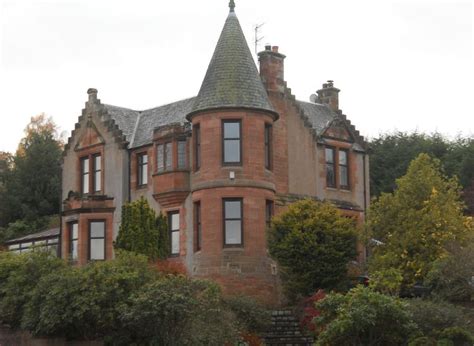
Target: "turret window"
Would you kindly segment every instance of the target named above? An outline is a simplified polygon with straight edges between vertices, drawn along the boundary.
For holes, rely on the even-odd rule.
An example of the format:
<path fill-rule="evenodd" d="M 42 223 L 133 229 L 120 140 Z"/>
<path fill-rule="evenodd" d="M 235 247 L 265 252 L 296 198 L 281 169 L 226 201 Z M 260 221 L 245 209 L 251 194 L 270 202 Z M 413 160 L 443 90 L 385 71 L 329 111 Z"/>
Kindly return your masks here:
<path fill-rule="evenodd" d="M 243 217 L 242 198 L 230 198 L 223 200 L 224 232 L 224 246 L 239 246 L 243 244 L 243 240 L 242 223 Z"/>
<path fill-rule="evenodd" d="M 241 165 L 241 120 L 225 120 L 222 127 L 223 131 L 223 164 L 226 165 Z"/>
<path fill-rule="evenodd" d="M 271 171 L 272 167 L 272 125 L 268 124 L 265 124 L 264 135 L 264 141 L 265 161 L 265 168 Z"/>
<path fill-rule="evenodd" d="M 194 151 L 194 168 L 196 171 L 200 169 L 201 161 L 201 140 L 200 127 L 199 125 L 195 125 L 193 129 L 195 150 Z"/>

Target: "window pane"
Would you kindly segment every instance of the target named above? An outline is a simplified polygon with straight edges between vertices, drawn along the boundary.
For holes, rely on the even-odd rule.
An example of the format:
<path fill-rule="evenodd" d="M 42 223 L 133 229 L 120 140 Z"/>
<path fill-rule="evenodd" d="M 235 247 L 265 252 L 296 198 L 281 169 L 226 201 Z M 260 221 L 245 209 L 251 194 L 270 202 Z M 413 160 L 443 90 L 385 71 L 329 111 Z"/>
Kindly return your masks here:
<path fill-rule="evenodd" d="M 46 243 L 51 244 L 57 244 L 58 242 L 58 238 L 52 238 L 46 241 L 48 242 Z"/>
<path fill-rule="evenodd" d="M 146 154 L 142 154 L 138 156 L 138 185 L 146 185 L 148 182 L 148 155 Z"/>
<path fill-rule="evenodd" d="M 96 155 L 95 157 L 94 155 L 94 168 L 96 171 L 101 170 L 101 157 L 100 155 Z"/>
<path fill-rule="evenodd" d="M 141 177 L 140 181 L 141 185 L 146 185 L 148 182 L 148 164 L 144 164 L 141 168 Z"/>
<path fill-rule="evenodd" d="M 330 148 L 326 148 L 325 150 L 326 162 L 329 163 L 334 163 L 334 149 Z"/>
<path fill-rule="evenodd" d="M 94 191 L 97 192 L 101 191 L 101 171 L 96 171 L 94 175 Z"/>
<path fill-rule="evenodd" d="M 162 172 L 164 169 L 164 146 L 162 145 L 158 145 L 157 148 L 157 160 L 158 172 Z"/>
<path fill-rule="evenodd" d="M 90 225 L 90 237 L 93 238 L 104 237 L 105 233 L 105 226 L 104 222 L 91 222 Z"/>
<path fill-rule="evenodd" d="M 327 179 L 327 185 L 333 187 L 335 186 L 335 178 L 334 165 L 332 164 L 328 164 L 326 165 Z"/>
<path fill-rule="evenodd" d="M 71 260 L 72 258 L 74 260 L 78 258 L 78 242 L 79 241 L 75 240 L 71 242 L 70 254 Z"/>
<path fill-rule="evenodd" d="M 89 158 L 85 158 L 83 159 L 82 160 L 82 173 L 89 173 Z"/>
<path fill-rule="evenodd" d="M 339 169 L 339 182 L 341 187 L 348 187 L 348 170 L 347 166 L 340 166 Z"/>
<path fill-rule="evenodd" d="M 71 239 L 78 239 L 78 224 L 76 223 L 74 223 L 70 226 L 72 227 L 71 230 Z"/>
<path fill-rule="evenodd" d="M 90 239 L 90 259 L 93 260 L 104 260 L 105 258 L 105 239 Z"/>
<path fill-rule="evenodd" d="M 339 164 L 342 165 L 347 165 L 347 152 L 345 151 L 340 150 L 339 153 Z"/>
<path fill-rule="evenodd" d="M 186 166 L 186 141 L 178 141 L 178 168 L 185 168 Z"/>
<path fill-rule="evenodd" d="M 225 201 L 225 219 L 240 219 L 241 217 L 241 201 Z"/>
<path fill-rule="evenodd" d="M 180 235 L 179 231 L 176 231 L 171 233 L 171 253 L 174 254 L 179 254 L 179 247 Z"/>
<path fill-rule="evenodd" d="M 240 244 L 242 243 L 241 232 L 241 221 L 239 220 L 228 220 L 226 221 L 225 222 L 225 238 L 226 236 L 225 243 L 228 244 Z"/>
<path fill-rule="evenodd" d="M 171 170 L 172 168 L 172 143 L 166 143 L 165 146 L 165 150 L 166 166 L 166 170 Z"/>
<path fill-rule="evenodd" d="M 224 139 L 233 138 L 240 138 L 240 122 L 224 122 Z"/>
<path fill-rule="evenodd" d="M 82 189 L 82 193 L 86 194 L 89 193 L 89 176 L 90 175 L 86 174 L 82 176 L 82 184 L 83 188 Z"/>
<path fill-rule="evenodd" d="M 224 162 L 228 163 L 233 162 L 240 162 L 240 140 L 225 140 L 224 143 Z"/>
<path fill-rule="evenodd" d="M 171 214 L 171 229 L 174 230 L 179 230 L 179 224 L 180 222 L 179 213 L 174 213 L 176 214 Z"/>

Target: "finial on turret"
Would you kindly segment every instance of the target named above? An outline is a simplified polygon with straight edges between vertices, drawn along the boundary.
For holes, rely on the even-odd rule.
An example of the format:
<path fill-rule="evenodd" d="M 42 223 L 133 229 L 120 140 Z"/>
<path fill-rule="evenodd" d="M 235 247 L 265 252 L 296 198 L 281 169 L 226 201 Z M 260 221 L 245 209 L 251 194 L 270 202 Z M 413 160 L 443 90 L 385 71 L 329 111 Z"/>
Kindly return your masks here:
<path fill-rule="evenodd" d="M 230 12 L 234 12 L 235 7 L 235 3 L 234 0 L 230 0 L 229 4 Z"/>

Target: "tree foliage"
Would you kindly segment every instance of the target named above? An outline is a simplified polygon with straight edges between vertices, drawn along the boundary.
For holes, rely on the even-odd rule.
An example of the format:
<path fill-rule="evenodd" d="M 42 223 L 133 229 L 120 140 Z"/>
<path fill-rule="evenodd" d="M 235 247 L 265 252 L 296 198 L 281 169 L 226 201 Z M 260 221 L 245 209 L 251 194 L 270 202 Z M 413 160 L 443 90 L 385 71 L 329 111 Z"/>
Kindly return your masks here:
<path fill-rule="evenodd" d="M 319 331 L 316 345 L 351 345 L 403 345 L 417 328 L 406 308 L 406 304 L 399 299 L 381 294 L 363 286 L 359 286 L 349 291 L 346 295 L 335 293 L 328 294 L 324 299 L 316 303 L 316 309 L 320 311 L 320 315 L 316 319 L 316 325 Z"/>
<path fill-rule="evenodd" d="M 37 231 L 36 227 L 44 227 L 44 222 L 37 223 L 38 218 L 59 213 L 60 205 L 60 186 L 61 158 L 63 145 L 56 126 L 51 118 L 46 118 L 44 113 L 32 118 L 25 130 L 25 136 L 21 141 L 14 156 L 3 154 L 0 158 L 0 227 L 5 227 L 10 223 L 20 219 L 31 226 L 29 232 Z M 12 236 L 20 236 L 24 234 L 17 233 Z"/>
<path fill-rule="evenodd" d="M 451 141 L 447 139 L 440 134 L 436 133 L 429 135 L 416 132 L 410 134 L 403 132 L 394 132 L 396 133 L 382 135 L 378 138 L 374 139 L 370 142 L 370 165 L 371 195 L 378 196 L 384 192 L 388 193 L 393 192 L 396 187 L 396 179 L 404 174 L 408 167 L 410 162 L 422 153 L 426 153 L 435 158 L 439 159 L 442 163 L 448 177 L 457 176 L 462 186 L 466 189 L 473 184 L 474 174 L 474 137 L 465 138 L 459 137 Z"/>
<path fill-rule="evenodd" d="M 138 200 L 124 205 L 122 208 L 122 218 L 118 236 L 115 243 L 116 248 L 145 255 L 152 260 L 168 258 L 169 253 L 169 242 L 167 220 L 165 216 L 161 214 L 157 217 L 154 211 L 149 205 L 146 199 L 142 197 Z"/>
<path fill-rule="evenodd" d="M 474 242 L 471 240 L 466 247 L 456 243 L 449 244 L 447 248 L 449 255 L 445 257 L 438 259 L 433 265 L 425 280 L 425 285 L 431 288 L 431 294 L 439 299 L 454 302 L 468 302 L 474 300 Z"/>
<path fill-rule="evenodd" d="M 452 242 L 464 242 L 473 230 L 472 219 L 467 217 L 463 216 L 463 205 L 460 201 L 460 187 L 455 179 L 449 179 L 442 173 L 439 160 L 433 159 L 426 154 L 420 154 L 410 165 L 406 175 L 397 180 L 397 189 L 391 194 L 383 194 L 373 203 L 369 212 L 368 223 L 368 235 L 381 241 L 383 245 L 375 247 L 370 262 L 370 272 L 382 271 L 392 268 L 399 270 L 403 277 L 402 286 L 406 287 L 423 280 L 432 267 L 433 262 L 448 255 L 446 247 Z"/>
<path fill-rule="evenodd" d="M 307 199 L 291 204 L 287 211 L 274 218 L 268 233 L 268 245 L 271 256 L 279 263 L 281 276 L 288 295 L 290 299 L 300 295 L 306 296 L 320 288 L 327 289 L 339 287 L 346 277 L 348 262 L 356 257 L 356 230 L 353 220 L 342 216 L 336 207 L 328 203 L 322 203 Z"/>

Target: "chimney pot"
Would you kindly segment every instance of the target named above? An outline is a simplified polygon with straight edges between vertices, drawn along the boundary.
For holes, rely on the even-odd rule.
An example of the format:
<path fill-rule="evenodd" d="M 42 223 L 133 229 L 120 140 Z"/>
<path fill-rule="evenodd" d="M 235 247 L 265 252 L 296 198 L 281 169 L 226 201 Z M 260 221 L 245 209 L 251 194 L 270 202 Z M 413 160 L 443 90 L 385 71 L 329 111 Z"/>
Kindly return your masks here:
<path fill-rule="evenodd" d="M 279 47 L 277 46 L 273 46 L 272 48 L 272 52 L 277 53 L 278 53 Z"/>
<path fill-rule="evenodd" d="M 97 93 L 98 93 L 97 89 L 91 88 L 90 87 L 87 91 L 87 93 L 89 96 L 89 102 L 93 102 L 97 100 Z"/>

